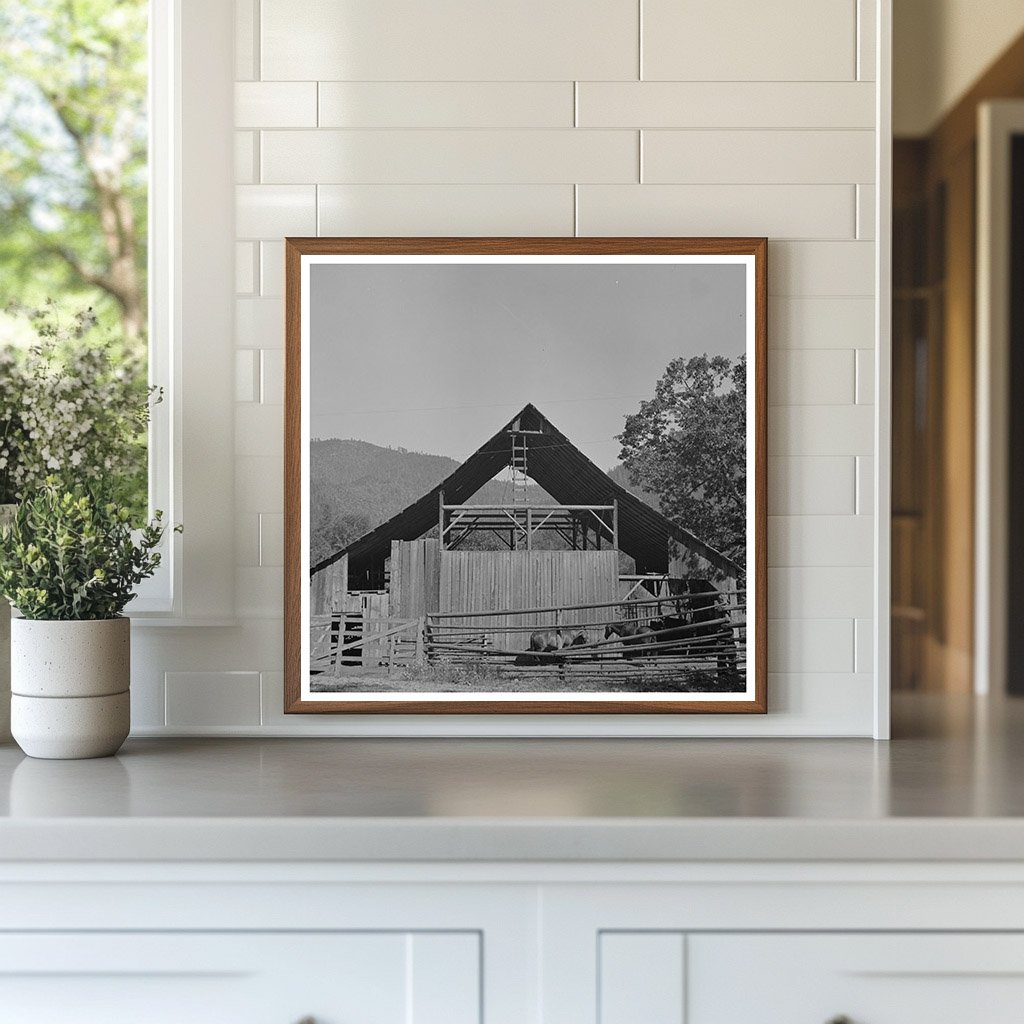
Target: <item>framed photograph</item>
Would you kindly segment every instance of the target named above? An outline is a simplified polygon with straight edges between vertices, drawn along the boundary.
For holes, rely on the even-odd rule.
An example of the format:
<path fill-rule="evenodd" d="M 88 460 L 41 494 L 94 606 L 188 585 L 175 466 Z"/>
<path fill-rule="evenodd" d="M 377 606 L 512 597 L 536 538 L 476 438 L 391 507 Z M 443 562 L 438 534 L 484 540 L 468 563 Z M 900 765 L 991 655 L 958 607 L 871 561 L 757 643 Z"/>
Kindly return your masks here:
<path fill-rule="evenodd" d="M 766 709 L 766 239 L 754 238 L 292 238 L 286 240 L 285 711 L 294 713 L 577 714 L 763 713 Z"/>

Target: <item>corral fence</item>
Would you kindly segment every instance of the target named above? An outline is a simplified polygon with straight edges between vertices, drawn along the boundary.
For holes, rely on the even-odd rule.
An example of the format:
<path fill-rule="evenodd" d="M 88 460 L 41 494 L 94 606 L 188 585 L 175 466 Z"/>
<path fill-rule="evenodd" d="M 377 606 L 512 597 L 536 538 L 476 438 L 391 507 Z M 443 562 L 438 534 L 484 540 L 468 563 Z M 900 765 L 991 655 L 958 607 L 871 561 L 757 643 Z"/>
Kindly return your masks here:
<path fill-rule="evenodd" d="M 358 627 L 339 614 L 314 616 L 311 620 L 311 668 L 314 672 L 343 675 L 355 665 L 391 672 L 415 665 L 484 665 L 488 671 L 520 675 L 573 674 L 668 676 L 690 668 L 736 675 L 744 670 L 746 659 L 746 591 L 711 589 L 679 595 L 639 598 L 634 590 L 627 600 L 569 606 L 485 611 L 431 613 L 408 619 L 363 617 Z M 624 627 L 629 636 L 605 635 L 609 627 Z M 558 649 L 531 650 L 534 634 L 543 645 Z"/>

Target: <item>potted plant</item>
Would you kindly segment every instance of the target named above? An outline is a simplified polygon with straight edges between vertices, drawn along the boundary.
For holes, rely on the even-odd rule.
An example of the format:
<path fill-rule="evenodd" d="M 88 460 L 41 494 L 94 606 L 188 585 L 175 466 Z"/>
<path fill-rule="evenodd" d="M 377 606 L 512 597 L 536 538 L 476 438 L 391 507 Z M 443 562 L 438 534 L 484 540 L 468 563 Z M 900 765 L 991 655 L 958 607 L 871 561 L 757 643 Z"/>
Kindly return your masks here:
<path fill-rule="evenodd" d="M 28 755 L 47 758 L 80 758 L 110 755 L 117 751 L 130 730 L 130 620 L 121 615 L 137 584 L 153 573 L 161 561 L 157 547 L 164 533 L 160 512 L 139 531 L 132 531 L 130 510 L 83 487 L 66 489 L 52 476 L 38 491 L 22 500 L 11 523 L 0 531 L 0 590 L 18 611 L 11 621 L 12 734 Z"/>
<path fill-rule="evenodd" d="M 64 314 L 52 299 L 39 308 L 14 305 L 5 310 L 14 333 L 22 335 L 29 344 L 22 351 L 9 344 L 0 346 L 0 527 L 11 520 L 18 501 L 39 488 L 49 475 L 57 473 L 74 482 L 94 486 L 113 481 L 112 499 L 128 507 L 134 523 L 145 518 L 147 461 L 146 430 L 151 405 L 160 401 L 161 391 L 148 386 L 140 359 L 107 339 L 92 339 L 97 320 L 91 308 Z M 0 742 L 10 738 L 10 604 L 0 596 Z"/>

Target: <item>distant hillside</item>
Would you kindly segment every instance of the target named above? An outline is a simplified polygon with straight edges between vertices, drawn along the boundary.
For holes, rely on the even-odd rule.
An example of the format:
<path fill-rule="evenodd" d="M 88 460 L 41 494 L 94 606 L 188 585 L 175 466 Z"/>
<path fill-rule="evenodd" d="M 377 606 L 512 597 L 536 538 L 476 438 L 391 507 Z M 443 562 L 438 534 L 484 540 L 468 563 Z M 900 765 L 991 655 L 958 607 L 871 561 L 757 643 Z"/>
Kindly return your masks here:
<path fill-rule="evenodd" d="M 343 547 L 396 514 L 441 482 L 457 468 L 460 463 L 447 457 L 377 446 L 362 440 L 314 440 L 310 447 L 310 504 L 311 560 L 314 564 Z M 499 503 L 508 499 L 503 482 L 490 481 L 472 499 L 477 503 Z M 542 504 L 551 500 L 540 487 L 530 486 L 530 501 Z"/>

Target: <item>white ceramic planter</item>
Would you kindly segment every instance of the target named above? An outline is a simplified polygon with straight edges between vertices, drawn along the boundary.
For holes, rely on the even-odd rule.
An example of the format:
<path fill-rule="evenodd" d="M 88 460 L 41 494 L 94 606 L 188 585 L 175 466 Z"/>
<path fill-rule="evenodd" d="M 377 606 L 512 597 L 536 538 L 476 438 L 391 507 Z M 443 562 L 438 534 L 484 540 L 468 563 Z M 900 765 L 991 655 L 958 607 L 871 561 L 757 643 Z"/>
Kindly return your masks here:
<path fill-rule="evenodd" d="M 130 732 L 130 695 L 126 692 L 112 696 L 55 698 L 24 697 L 12 693 L 12 730 L 14 738 L 23 751 L 31 757 L 53 759 L 95 758 L 114 755 L 121 746 Z"/>
<path fill-rule="evenodd" d="M 4 598 L 0 596 L 0 743 L 10 742 L 11 738 L 10 720 L 11 714 L 11 679 L 10 640 L 11 606 Z M 13 504 L 0 504 L 0 528 L 12 520 L 17 506 Z"/>
<path fill-rule="evenodd" d="M 126 739 L 130 729 L 130 622 L 127 618 L 87 621 L 34 621 L 16 617 L 11 620 L 11 721 L 13 737 L 28 756 L 46 758 L 85 758 L 113 755 Z"/>

